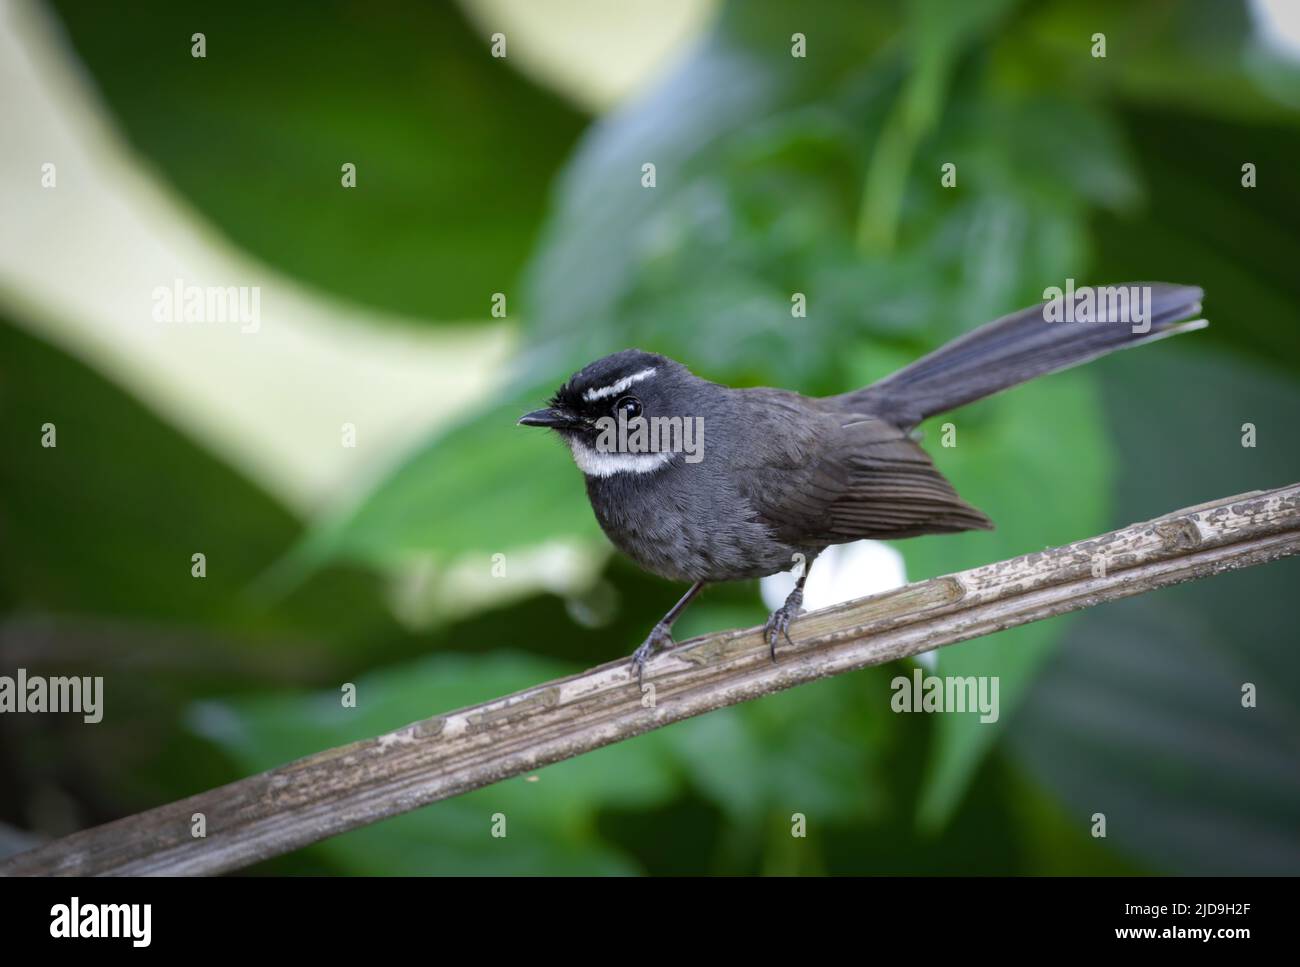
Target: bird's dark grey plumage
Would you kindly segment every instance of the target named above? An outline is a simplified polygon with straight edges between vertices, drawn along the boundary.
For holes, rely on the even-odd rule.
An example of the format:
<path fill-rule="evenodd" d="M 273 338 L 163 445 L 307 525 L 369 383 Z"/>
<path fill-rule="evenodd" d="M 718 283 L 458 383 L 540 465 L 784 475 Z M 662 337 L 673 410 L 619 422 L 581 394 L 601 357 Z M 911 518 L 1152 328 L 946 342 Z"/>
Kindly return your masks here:
<path fill-rule="evenodd" d="M 647 571 L 694 585 L 638 650 L 634 663 L 639 674 L 650 652 L 669 641 L 670 624 L 704 583 L 761 577 L 790 569 L 800 559 L 810 563 L 827 546 L 865 538 L 892 539 L 993 527 L 989 518 L 960 498 L 910 433 L 921 420 L 1103 354 L 1205 325 L 1201 320 L 1177 325 L 1200 310 L 1201 289 L 1187 286 L 1136 283 L 1151 286 L 1150 331 L 1140 332 L 1118 321 L 1046 322 L 1041 303 L 972 331 L 868 388 L 832 397 L 812 398 L 779 388 L 733 389 L 702 379 L 666 356 L 631 349 L 597 360 L 572 376 L 544 409 L 523 416 L 521 424 L 553 427 L 564 437 L 586 477 L 587 492 L 598 521 L 612 542 Z M 647 417 L 703 418 L 702 460 L 690 463 L 684 454 L 621 456 L 599 450 L 597 421 L 622 409 Z M 802 576 L 793 595 L 768 624 L 771 649 L 802 603 Z"/>

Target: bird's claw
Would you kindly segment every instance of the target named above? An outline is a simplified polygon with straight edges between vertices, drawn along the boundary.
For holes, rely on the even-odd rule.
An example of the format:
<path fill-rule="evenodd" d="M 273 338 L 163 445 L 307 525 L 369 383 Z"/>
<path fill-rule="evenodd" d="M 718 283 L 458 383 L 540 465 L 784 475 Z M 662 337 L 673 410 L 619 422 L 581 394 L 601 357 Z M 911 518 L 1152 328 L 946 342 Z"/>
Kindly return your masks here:
<path fill-rule="evenodd" d="M 778 638 L 783 636 L 788 643 L 793 647 L 794 643 L 789 634 L 789 626 L 792 619 L 802 613 L 802 592 L 798 588 L 791 593 L 783 605 L 772 613 L 767 621 L 765 631 L 772 662 L 777 662 L 777 644 Z"/>
<path fill-rule="evenodd" d="M 651 631 L 644 642 L 637 648 L 631 657 L 631 669 L 635 674 L 640 687 L 644 687 L 644 667 L 649 658 L 658 650 L 674 643 L 669 628 L 661 624 L 657 624 Z"/>

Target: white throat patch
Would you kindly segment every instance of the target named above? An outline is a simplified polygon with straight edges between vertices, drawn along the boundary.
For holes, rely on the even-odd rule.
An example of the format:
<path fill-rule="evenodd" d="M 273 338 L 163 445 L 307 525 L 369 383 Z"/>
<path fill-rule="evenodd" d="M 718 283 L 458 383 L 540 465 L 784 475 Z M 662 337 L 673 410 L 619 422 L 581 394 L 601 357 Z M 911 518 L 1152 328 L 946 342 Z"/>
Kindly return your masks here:
<path fill-rule="evenodd" d="M 567 441 L 576 464 L 585 475 L 599 477 L 606 477 L 625 472 L 640 474 L 650 473 L 662 467 L 670 461 L 673 454 L 668 451 L 635 454 L 627 453 L 601 452 L 570 436 Z"/>
<path fill-rule="evenodd" d="M 621 393 L 634 384 L 650 377 L 656 372 L 656 367 L 650 367 L 625 377 L 612 384 L 603 387 L 588 389 L 583 395 L 584 399 L 589 402 L 612 396 Z"/>

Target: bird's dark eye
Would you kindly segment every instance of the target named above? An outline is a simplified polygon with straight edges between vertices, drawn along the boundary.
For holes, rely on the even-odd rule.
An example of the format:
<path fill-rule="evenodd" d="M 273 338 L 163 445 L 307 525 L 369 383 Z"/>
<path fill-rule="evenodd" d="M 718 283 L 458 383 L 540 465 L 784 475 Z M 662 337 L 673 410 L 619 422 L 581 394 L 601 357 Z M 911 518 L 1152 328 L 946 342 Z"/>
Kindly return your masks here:
<path fill-rule="evenodd" d="M 618 400 L 615 406 L 615 414 L 621 413 L 628 419 L 632 419 L 640 415 L 642 411 L 642 404 L 636 397 L 630 396 L 624 396 Z"/>

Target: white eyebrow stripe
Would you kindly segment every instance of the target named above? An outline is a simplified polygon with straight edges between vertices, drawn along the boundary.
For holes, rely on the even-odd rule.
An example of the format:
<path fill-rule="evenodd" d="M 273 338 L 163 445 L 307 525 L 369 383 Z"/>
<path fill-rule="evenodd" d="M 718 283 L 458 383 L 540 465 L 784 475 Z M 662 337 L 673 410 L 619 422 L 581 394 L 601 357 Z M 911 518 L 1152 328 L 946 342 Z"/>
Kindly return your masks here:
<path fill-rule="evenodd" d="M 584 393 L 584 399 L 590 402 L 620 393 L 627 389 L 633 384 L 648 378 L 656 372 L 656 367 L 650 367 L 621 379 L 612 384 L 603 387 L 590 389 Z"/>

